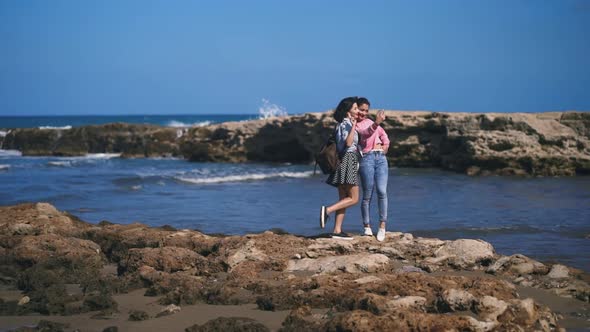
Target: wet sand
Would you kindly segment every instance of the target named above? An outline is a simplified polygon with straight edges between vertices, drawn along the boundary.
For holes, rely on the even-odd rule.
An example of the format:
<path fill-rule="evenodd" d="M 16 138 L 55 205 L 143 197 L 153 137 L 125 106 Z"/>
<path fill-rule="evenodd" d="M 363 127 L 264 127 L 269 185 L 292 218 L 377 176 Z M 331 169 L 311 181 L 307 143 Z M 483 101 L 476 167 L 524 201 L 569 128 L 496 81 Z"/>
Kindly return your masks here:
<path fill-rule="evenodd" d="M 560 325 L 564 327 L 569 331 L 590 331 L 590 303 L 586 303 L 572 298 L 566 298 L 558 296 L 546 290 L 529 287 L 516 286 L 518 292 L 521 298 L 533 298 L 536 302 L 547 306 L 554 312 L 562 316 L 559 320 Z"/>

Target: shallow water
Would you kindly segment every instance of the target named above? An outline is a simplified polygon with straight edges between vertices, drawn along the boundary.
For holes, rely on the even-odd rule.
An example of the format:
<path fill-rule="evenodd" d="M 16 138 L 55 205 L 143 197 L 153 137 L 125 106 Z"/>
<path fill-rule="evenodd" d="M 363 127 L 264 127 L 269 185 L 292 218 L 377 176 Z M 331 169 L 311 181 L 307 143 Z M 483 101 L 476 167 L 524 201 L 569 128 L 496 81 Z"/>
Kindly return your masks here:
<path fill-rule="evenodd" d="M 32 201 L 46 201 L 87 221 L 95 223 L 104 220 L 120 223 L 140 222 L 155 226 L 167 224 L 179 228 L 197 229 L 207 233 L 242 234 L 277 228 L 296 234 L 311 235 L 320 233 L 318 219 L 319 205 L 332 203 L 337 197 L 336 190 L 324 183 L 325 175 L 313 175 L 313 167 L 307 165 L 194 163 L 171 159 L 122 159 L 112 155 L 97 155 L 76 158 L 22 157 L 16 152 L 0 151 L 0 206 Z M 590 177 L 556 178 L 473 177 L 432 169 L 390 169 L 388 230 L 409 232 L 417 236 L 439 237 L 443 239 L 480 238 L 493 244 L 500 254 L 521 253 L 543 261 L 558 261 L 590 272 Z M 361 233 L 359 205 L 348 210 L 344 225 L 345 232 Z M 372 203 L 373 218 L 377 216 L 376 202 Z"/>

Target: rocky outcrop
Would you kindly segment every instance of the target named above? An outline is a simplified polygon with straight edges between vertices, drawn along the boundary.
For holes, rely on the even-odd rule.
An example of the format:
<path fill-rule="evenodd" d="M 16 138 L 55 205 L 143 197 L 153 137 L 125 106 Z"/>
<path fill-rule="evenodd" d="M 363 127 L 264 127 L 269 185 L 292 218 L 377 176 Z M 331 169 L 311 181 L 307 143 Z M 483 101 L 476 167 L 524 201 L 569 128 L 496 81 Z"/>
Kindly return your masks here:
<path fill-rule="evenodd" d="M 503 256 L 496 253 L 490 244 L 480 240 L 463 239 L 452 241 L 414 237 L 410 234 L 388 232 L 384 243 L 369 237 L 357 236 L 351 241 L 321 238 L 310 238 L 270 232 L 240 236 L 209 236 L 195 231 L 174 229 L 170 227 L 152 228 L 140 224 L 116 225 L 106 222 L 95 226 L 76 219 L 46 204 L 27 204 L 2 208 L 2 267 L 0 277 L 6 287 L 17 287 L 23 292 L 21 301 L 3 299 L 0 314 L 69 314 L 100 310 L 99 317 L 107 317 L 117 310 L 117 304 L 110 295 L 139 288 L 147 289 L 145 295 L 158 297 L 157 302 L 176 312 L 184 306 L 202 302 L 221 305 L 255 303 L 260 310 L 291 310 L 282 327 L 282 331 L 319 330 L 349 330 L 359 331 L 382 330 L 410 331 L 415 330 L 528 330 L 551 331 L 559 329 L 561 316 L 533 298 L 520 296 L 517 287 L 537 288 L 547 290 L 559 296 L 578 299 L 575 310 L 583 315 L 590 306 L 588 274 L 559 264 L 544 264 L 522 255 Z M 214 319 L 204 325 L 191 326 L 191 331 L 238 327 L 264 331 L 264 326 L 247 318 Z M 118 266 L 118 275 L 107 275 L 100 269 L 114 264 Z M 65 289 L 65 283 L 81 285 L 78 294 L 70 294 Z M 15 224 L 32 225 L 32 231 L 14 232 Z"/>
<path fill-rule="evenodd" d="M 580 174 L 590 174 L 590 113 L 580 112 L 527 113 L 447 113 L 387 111 L 387 121 L 382 125 L 392 140 L 388 155 L 390 166 L 409 167 L 436 167 L 474 175 L 499 174 L 503 175 L 570 176 Z M 123 157 L 156 157 L 167 156 L 182 157 L 193 161 L 244 162 L 248 161 L 271 162 L 311 163 L 314 154 L 329 136 L 335 123 L 330 113 L 309 113 L 304 115 L 217 124 L 190 128 L 175 128 L 120 123 L 64 129 L 8 129 L 0 144 L 1 148 L 21 150 L 24 155 L 76 156 L 91 153 L 121 153 Z"/>
<path fill-rule="evenodd" d="M 24 155 L 37 156 L 43 155 L 66 156 L 78 156 L 90 153 L 122 153 L 126 156 L 133 157 L 164 156 L 178 156 L 177 132 L 174 128 L 137 124 L 114 123 L 112 124 L 84 126 L 67 129 L 48 129 L 26 128 L 9 130 L 2 143 L 2 148 L 20 150 Z"/>

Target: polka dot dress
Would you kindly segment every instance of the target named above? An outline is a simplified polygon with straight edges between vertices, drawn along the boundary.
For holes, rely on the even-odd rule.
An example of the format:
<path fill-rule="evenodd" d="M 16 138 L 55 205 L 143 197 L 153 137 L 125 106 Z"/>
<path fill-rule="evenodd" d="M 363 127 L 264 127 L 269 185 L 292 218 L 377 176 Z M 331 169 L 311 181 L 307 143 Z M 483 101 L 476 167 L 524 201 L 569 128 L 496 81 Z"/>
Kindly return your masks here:
<path fill-rule="evenodd" d="M 339 167 L 335 173 L 330 174 L 326 182 L 331 185 L 337 187 L 344 184 L 355 185 L 359 185 L 358 176 L 358 171 L 359 165 L 357 152 L 346 152 L 341 161 Z"/>

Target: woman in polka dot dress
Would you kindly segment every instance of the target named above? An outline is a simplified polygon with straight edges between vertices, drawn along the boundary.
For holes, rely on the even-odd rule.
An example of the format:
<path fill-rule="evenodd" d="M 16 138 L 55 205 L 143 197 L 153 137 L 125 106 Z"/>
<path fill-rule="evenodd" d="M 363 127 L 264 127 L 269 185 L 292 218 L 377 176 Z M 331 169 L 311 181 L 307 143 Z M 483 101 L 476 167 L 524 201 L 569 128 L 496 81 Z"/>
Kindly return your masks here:
<path fill-rule="evenodd" d="M 356 125 L 358 110 L 357 101 L 357 97 L 347 97 L 340 101 L 334 113 L 334 117 L 338 123 L 336 130 L 336 143 L 337 149 L 341 158 L 339 167 L 336 172 L 330 175 L 326 182 L 338 188 L 339 197 L 339 201 L 332 205 L 328 206 L 322 206 L 320 213 L 320 226 L 324 228 L 329 216 L 332 212 L 336 212 L 335 224 L 332 235 L 333 238 L 346 239 L 352 239 L 351 235 L 342 232 L 342 224 L 345 216 L 346 208 L 353 206 L 359 201 L 359 178 L 358 173 L 359 165 L 358 134 L 356 130 Z"/>

